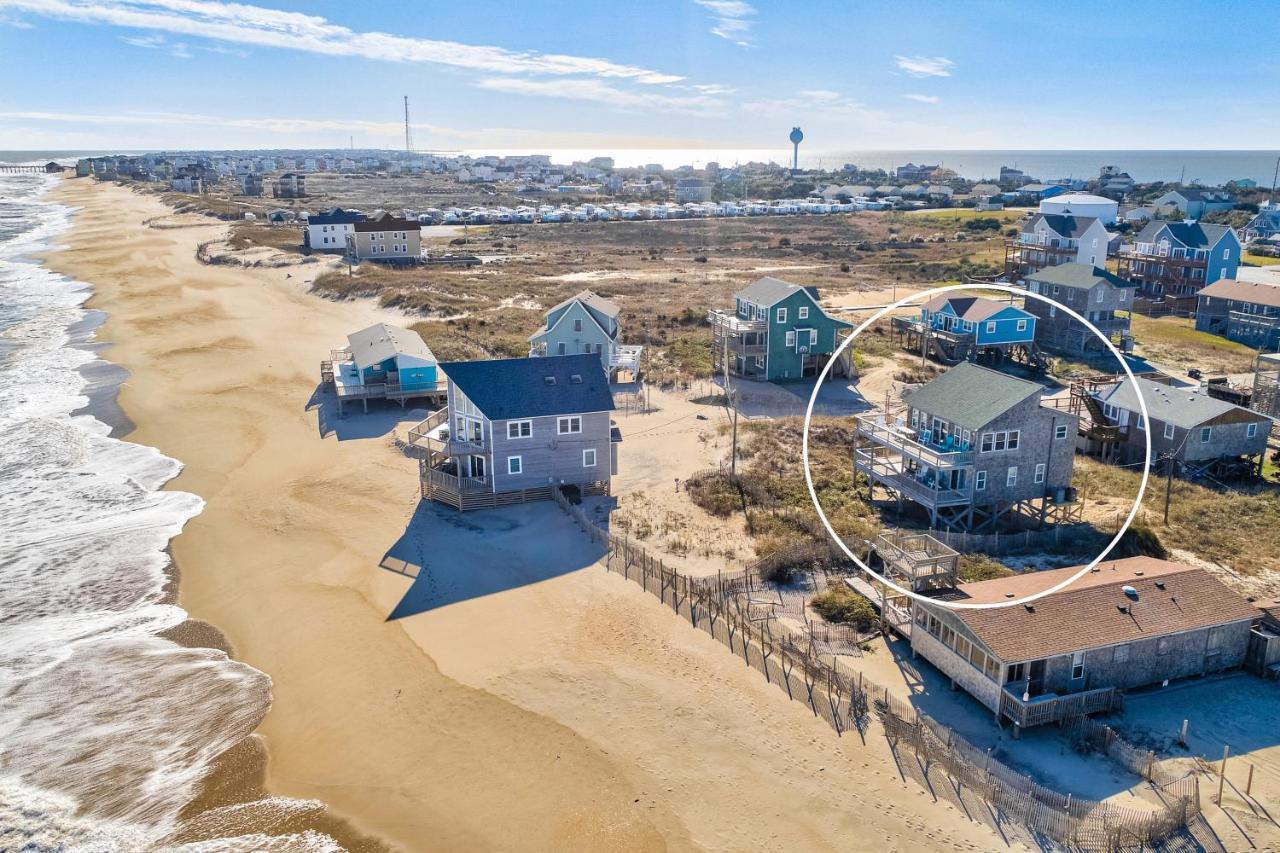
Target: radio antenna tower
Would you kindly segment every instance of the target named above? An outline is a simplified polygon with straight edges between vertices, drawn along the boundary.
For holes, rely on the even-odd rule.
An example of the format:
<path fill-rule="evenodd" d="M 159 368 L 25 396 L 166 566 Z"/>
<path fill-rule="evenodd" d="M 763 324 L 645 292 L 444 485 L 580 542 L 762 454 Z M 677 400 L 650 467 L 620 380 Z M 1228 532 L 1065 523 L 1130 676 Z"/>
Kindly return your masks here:
<path fill-rule="evenodd" d="M 404 97 L 404 113 L 405 135 L 405 142 L 406 152 L 413 153 L 413 144 L 410 124 L 409 99 L 406 94 Z"/>

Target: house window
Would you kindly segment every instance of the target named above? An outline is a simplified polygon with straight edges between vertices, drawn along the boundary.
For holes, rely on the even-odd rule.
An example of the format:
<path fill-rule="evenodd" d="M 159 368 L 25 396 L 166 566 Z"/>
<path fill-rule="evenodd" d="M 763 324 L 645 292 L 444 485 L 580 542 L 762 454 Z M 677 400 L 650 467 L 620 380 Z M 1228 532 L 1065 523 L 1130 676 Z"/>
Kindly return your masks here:
<path fill-rule="evenodd" d="M 1158 637 L 1157 644 L 1157 654 L 1167 654 L 1170 652 L 1172 644 L 1170 638 L 1166 636 Z"/>
<path fill-rule="evenodd" d="M 1122 302 L 1126 301 L 1127 291 L 1121 289 L 1118 294 L 1118 301 Z"/>
<path fill-rule="evenodd" d="M 794 330 L 786 331 L 785 344 L 787 347 L 791 347 L 795 346 L 796 340 L 796 333 Z"/>
<path fill-rule="evenodd" d="M 1017 450 L 1019 446 L 1020 434 L 1019 430 L 1008 431 L 1007 448 L 1010 451 Z"/>
<path fill-rule="evenodd" d="M 517 455 L 518 456 L 509 456 L 507 460 L 508 475 L 517 475 L 522 473 L 522 457 Z"/>
<path fill-rule="evenodd" d="M 531 436 L 532 420 L 524 420 L 522 421 L 509 421 L 507 425 L 508 439 L 526 438 Z"/>
<path fill-rule="evenodd" d="M 1106 402 L 1103 407 L 1104 414 L 1108 419 L 1113 421 L 1118 420 L 1119 412 L 1118 408 Z"/>
<path fill-rule="evenodd" d="M 798 319 L 803 320 L 809 318 L 809 307 L 805 306 L 800 306 L 802 307 L 798 307 Z"/>
<path fill-rule="evenodd" d="M 1248 423 L 1246 431 L 1246 438 L 1254 438 L 1257 433 L 1258 425 L 1255 421 L 1255 423 Z"/>
<path fill-rule="evenodd" d="M 1045 464 L 1040 463 L 1035 466 L 1034 481 L 1037 484 L 1042 484 L 1045 480 Z"/>
<path fill-rule="evenodd" d="M 557 355 L 567 355 L 567 346 L 566 342 L 559 342 L 557 345 Z"/>
<path fill-rule="evenodd" d="M 987 471 L 977 471 L 975 475 L 975 480 L 974 487 L 975 491 L 983 491 L 986 489 L 987 475 Z"/>
<path fill-rule="evenodd" d="M 558 417 L 557 431 L 560 435 L 581 433 L 582 429 L 581 416 Z"/>
<path fill-rule="evenodd" d="M 809 329 L 809 345 L 812 347 L 817 345 L 817 329 Z"/>
<path fill-rule="evenodd" d="M 1027 327 L 1027 320 L 1018 320 L 1017 323 L 1016 330 L 1020 332 L 1026 331 Z"/>
<path fill-rule="evenodd" d="M 1105 293 L 1103 289 L 1099 288 L 1097 292 L 1097 296 L 1096 301 L 1100 303 L 1104 301 Z"/>
<path fill-rule="evenodd" d="M 583 449 L 583 467 L 596 467 L 597 463 L 597 451 L 593 448 Z"/>
<path fill-rule="evenodd" d="M 1200 443 L 1210 443 L 1212 432 L 1212 427 L 1203 427 L 1200 431 Z"/>
<path fill-rule="evenodd" d="M 1085 653 L 1082 651 L 1078 652 L 1074 652 L 1072 658 L 1072 665 L 1071 676 L 1072 680 L 1081 680 L 1084 676 L 1084 659 Z"/>
<path fill-rule="evenodd" d="M 1069 426 L 1065 424 L 1055 425 L 1055 440 L 1065 440 L 1068 436 Z"/>
<path fill-rule="evenodd" d="M 1007 471 L 1006 485 L 1010 487 L 1017 485 L 1018 466 L 1010 466 Z"/>
<path fill-rule="evenodd" d="M 985 433 L 982 435 L 981 446 L 981 453 L 992 452 L 994 448 L 994 433 Z"/>
<path fill-rule="evenodd" d="M 582 325 L 582 319 L 574 319 L 574 331 L 582 331 L 583 326 Z"/>
<path fill-rule="evenodd" d="M 1128 644 L 1121 644 L 1114 647 L 1113 654 L 1113 663 L 1120 663 L 1127 662 L 1129 659 L 1130 648 Z"/>
<path fill-rule="evenodd" d="M 991 321 L 986 324 L 986 330 L 987 334 L 994 334 L 996 331 L 997 325 L 995 321 Z"/>
<path fill-rule="evenodd" d="M 777 308 L 776 315 L 776 322 L 780 324 L 787 322 L 787 310 L 785 307 Z"/>
<path fill-rule="evenodd" d="M 1137 430 L 1145 430 L 1146 428 L 1145 417 L 1141 415 L 1138 415 L 1137 422 Z"/>
<path fill-rule="evenodd" d="M 1163 434 L 1165 439 L 1173 439 L 1175 435 L 1175 426 L 1171 423 L 1166 423 L 1164 429 Z"/>

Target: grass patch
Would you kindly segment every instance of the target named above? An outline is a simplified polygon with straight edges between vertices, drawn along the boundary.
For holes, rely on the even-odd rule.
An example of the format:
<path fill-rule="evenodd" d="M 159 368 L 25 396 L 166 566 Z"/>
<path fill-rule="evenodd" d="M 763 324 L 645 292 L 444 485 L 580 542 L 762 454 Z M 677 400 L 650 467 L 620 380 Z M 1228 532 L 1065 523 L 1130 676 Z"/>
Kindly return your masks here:
<path fill-rule="evenodd" d="M 1280 489 L 1266 483 L 1230 490 L 1218 489 L 1175 478 L 1172 487 L 1169 527 L 1163 526 L 1164 482 L 1153 478 L 1149 485 L 1140 514 L 1131 530 L 1131 542 L 1122 542 L 1126 555 L 1145 553 L 1157 556 L 1169 549 L 1186 550 L 1208 560 L 1226 565 L 1240 573 L 1250 575 L 1275 567 L 1275 555 L 1280 552 Z M 1136 469 L 1105 465 L 1089 458 L 1076 457 L 1073 480 L 1091 506 L 1102 501 L 1105 511 L 1114 505 L 1116 516 L 1121 518 L 1128 513 L 1142 476 Z"/>
<path fill-rule="evenodd" d="M 1242 256 L 1242 262 L 1246 264 L 1250 264 L 1258 266 L 1263 266 L 1280 265 L 1280 256 L 1262 255 L 1246 252 Z"/>
<path fill-rule="evenodd" d="M 974 554 L 961 554 L 959 561 L 958 574 L 961 581 L 966 583 L 996 579 L 1014 574 L 1012 570 L 988 556 L 984 554 L 976 553 Z"/>
<path fill-rule="evenodd" d="M 828 622 L 851 625 L 860 631 L 869 631 L 878 625 L 879 621 L 878 615 L 869 599 L 853 590 L 841 581 L 831 580 L 826 590 L 816 595 L 810 600 L 810 606 Z"/>
<path fill-rule="evenodd" d="M 1198 367 L 1209 372 L 1244 373 L 1252 369 L 1255 351 L 1246 345 L 1195 329 L 1193 320 L 1175 317 L 1153 318 L 1135 314 L 1132 319 L 1132 332 L 1137 343 L 1136 352 L 1149 360 L 1174 366 L 1184 370 L 1191 367 Z"/>

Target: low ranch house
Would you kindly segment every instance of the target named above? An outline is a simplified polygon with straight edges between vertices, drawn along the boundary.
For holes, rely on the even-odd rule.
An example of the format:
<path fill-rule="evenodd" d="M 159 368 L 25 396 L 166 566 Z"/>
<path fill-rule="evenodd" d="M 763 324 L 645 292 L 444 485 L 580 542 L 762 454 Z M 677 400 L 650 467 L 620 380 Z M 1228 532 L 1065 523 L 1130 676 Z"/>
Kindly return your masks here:
<path fill-rule="evenodd" d="M 1112 709 L 1116 692 L 1243 666 L 1260 610 L 1200 568 L 1144 557 L 1104 562 L 1066 588 L 1030 603 L 997 608 L 954 610 L 937 603 L 915 603 L 910 634 L 912 653 L 924 657 L 1003 721 L 1024 727 Z M 938 602 L 995 604 L 1015 600 L 1049 588 L 1074 575 L 1080 566 L 965 584 L 937 595 Z"/>

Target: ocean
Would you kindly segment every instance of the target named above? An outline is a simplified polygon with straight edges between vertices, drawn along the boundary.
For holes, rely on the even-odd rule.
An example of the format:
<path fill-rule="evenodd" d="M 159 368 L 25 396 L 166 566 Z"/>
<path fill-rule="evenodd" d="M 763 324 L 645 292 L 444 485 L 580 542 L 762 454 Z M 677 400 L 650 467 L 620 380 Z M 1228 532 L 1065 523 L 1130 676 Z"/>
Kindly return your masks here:
<path fill-rule="evenodd" d="M 113 398 L 124 371 L 110 366 L 93 337 L 104 315 L 83 308 L 92 286 L 50 272 L 30 258 L 68 229 L 74 211 L 44 198 L 55 179 L 42 175 L 0 175 L 0 849 L 138 850 L 160 844 L 177 829 L 192 832 L 179 818 L 218 755 L 253 732 L 271 704 L 268 676 L 215 650 L 185 648 L 158 635 L 188 618 L 171 600 L 168 543 L 204 505 L 196 495 L 161 488 L 182 470 L 179 461 L 117 437 L 130 429 Z M 272 837 L 238 832 L 272 822 L 263 815 L 286 816 L 319 808 L 317 803 L 274 798 L 215 810 L 199 817 L 202 850 L 332 850 L 331 840 L 314 834 Z"/>

